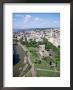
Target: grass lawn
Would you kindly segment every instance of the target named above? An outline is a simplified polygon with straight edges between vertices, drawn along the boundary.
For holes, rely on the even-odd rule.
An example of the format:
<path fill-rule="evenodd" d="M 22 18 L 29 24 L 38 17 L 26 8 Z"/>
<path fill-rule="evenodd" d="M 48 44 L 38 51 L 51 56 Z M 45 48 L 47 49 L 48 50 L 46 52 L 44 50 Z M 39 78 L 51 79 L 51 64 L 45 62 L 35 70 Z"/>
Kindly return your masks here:
<path fill-rule="evenodd" d="M 60 75 L 60 73 L 58 72 L 44 71 L 43 71 L 39 70 L 41 71 L 37 70 L 37 77 L 59 77 Z"/>
<path fill-rule="evenodd" d="M 47 69 L 51 69 L 52 71 L 52 69 L 49 64 L 49 62 L 50 60 L 47 61 L 42 59 L 40 64 L 37 62 L 41 59 L 40 58 L 37 52 L 36 53 L 36 48 L 32 47 L 28 47 L 28 49 L 30 52 L 32 62 L 33 64 L 34 62 L 35 68 Z M 35 62 L 36 62 L 36 63 L 35 64 Z"/>
<path fill-rule="evenodd" d="M 31 71 L 30 71 L 26 73 L 25 76 L 26 77 L 32 77 L 32 75 Z"/>
<path fill-rule="evenodd" d="M 36 69 L 38 68 L 42 69 L 53 70 L 53 68 L 51 68 L 49 64 L 50 60 L 50 58 L 47 59 L 49 60 L 42 59 L 40 64 L 38 63 L 34 63 L 36 61 L 40 60 L 38 53 L 36 52 L 36 48 L 32 47 L 28 47 L 29 52 L 30 50 L 31 59 L 35 66 Z M 50 77 L 59 77 L 60 75 L 60 73 L 58 72 L 45 71 L 37 70 L 36 71 L 38 77 L 47 77 L 45 76 Z M 60 69 L 60 61 L 57 61 L 57 66 L 56 68 L 59 72 Z"/>
<path fill-rule="evenodd" d="M 18 76 L 23 77 L 23 76 L 28 76 L 28 77 L 33 76 L 31 75 L 31 72 L 30 72 L 31 66 L 29 64 L 27 64 L 27 67 L 25 66 L 23 67 L 23 70 L 21 72 L 20 75 Z M 26 67 L 26 68 L 25 67 Z"/>
<path fill-rule="evenodd" d="M 18 77 L 20 73 L 19 68 L 23 68 L 25 65 L 26 64 L 20 62 L 18 63 L 17 64 L 13 66 L 13 75 L 14 77 Z"/>
<path fill-rule="evenodd" d="M 48 63 L 45 62 L 47 61 L 42 60 L 40 65 L 39 63 L 35 64 L 36 69 L 37 68 L 46 69 L 51 69 Z"/>
<path fill-rule="evenodd" d="M 28 47 L 28 51 L 29 50 L 32 62 L 36 62 L 34 61 L 40 58 L 39 57 L 36 51 L 36 48 L 32 47 Z"/>
<path fill-rule="evenodd" d="M 56 68 L 59 72 L 60 70 L 60 61 L 57 61 L 57 66 Z"/>

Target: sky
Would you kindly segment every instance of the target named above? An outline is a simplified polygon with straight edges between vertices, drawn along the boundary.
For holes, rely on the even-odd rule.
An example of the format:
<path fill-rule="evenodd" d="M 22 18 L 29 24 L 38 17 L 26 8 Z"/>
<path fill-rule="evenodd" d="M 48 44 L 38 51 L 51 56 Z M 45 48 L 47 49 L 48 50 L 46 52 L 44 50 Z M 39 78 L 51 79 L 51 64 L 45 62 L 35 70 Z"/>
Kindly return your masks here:
<path fill-rule="evenodd" d="M 60 13 L 13 13 L 13 29 L 21 29 L 34 28 L 43 28 L 56 27 L 60 27 Z"/>

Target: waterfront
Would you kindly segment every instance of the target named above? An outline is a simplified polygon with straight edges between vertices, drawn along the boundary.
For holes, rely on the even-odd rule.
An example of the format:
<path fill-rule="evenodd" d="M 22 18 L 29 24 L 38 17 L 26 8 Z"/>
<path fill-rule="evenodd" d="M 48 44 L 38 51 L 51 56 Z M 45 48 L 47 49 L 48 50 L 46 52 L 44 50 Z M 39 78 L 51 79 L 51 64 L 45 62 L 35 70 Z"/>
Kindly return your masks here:
<path fill-rule="evenodd" d="M 19 61 L 20 60 L 19 55 L 17 48 L 17 45 L 13 44 L 13 65 L 17 64 Z"/>

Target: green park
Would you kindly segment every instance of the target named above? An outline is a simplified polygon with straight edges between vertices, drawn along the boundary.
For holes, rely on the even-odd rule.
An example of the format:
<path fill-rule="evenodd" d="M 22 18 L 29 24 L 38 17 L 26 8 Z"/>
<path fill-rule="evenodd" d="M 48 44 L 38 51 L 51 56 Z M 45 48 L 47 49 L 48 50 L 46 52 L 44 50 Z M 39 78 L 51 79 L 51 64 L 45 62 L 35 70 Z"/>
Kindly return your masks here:
<path fill-rule="evenodd" d="M 17 43 L 20 43 L 21 45 L 18 44 L 17 48 L 20 56 L 20 60 L 18 64 L 17 62 L 17 64 L 13 66 L 13 76 L 16 77 L 20 77 L 18 76 L 22 77 L 24 76 L 27 77 L 34 77 L 32 76 L 39 77 L 60 77 L 60 47 L 58 47 L 54 46 L 51 42 L 47 42 L 49 41 L 45 38 L 44 37 L 42 42 L 36 42 L 36 41 L 31 39 L 29 43 L 27 40 L 27 39 L 26 37 L 24 42 L 23 39 L 18 40 L 20 41 L 17 40 L 13 40 Z M 48 53 L 49 50 L 52 50 L 55 54 L 53 58 L 53 56 L 49 56 L 45 57 L 40 55 L 38 51 L 39 47 L 39 45 L 45 45 L 45 49 Z M 28 57 L 27 55 L 28 58 L 30 56 L 31 63 L 29 63 L 29 61 L 24 63 L 24 58 L 23 60 L 26 50 L 27 52 Z M 24 50 L 22 48 L 23 46 Z M 33 69 L 34 67 L 34 71 Z"/>

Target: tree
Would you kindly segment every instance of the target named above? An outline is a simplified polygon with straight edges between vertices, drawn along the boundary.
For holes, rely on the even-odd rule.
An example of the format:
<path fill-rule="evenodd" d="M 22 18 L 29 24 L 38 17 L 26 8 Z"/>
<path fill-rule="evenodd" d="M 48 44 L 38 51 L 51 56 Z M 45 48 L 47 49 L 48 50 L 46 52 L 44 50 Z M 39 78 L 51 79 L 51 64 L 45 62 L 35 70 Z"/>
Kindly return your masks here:
<path fill-rule="evenodd" d="M 27 46 L 30 47 L 37 47 L 38 46 L 36 41 L 34 40 L 30 40 L 32 41 L 28 42 Z"/>
<path fill-rule="evenodd" d="M 45 38 L 43 38 L 43 44 L 47 44 L 48 42 L 49 41 Z"/>
<path fill-rule="evenodd" d="M 58 45 L 58 48 L 60 48 L 60 45 Z"/>

